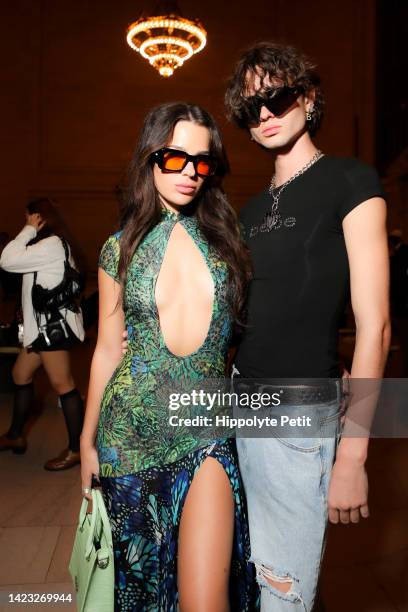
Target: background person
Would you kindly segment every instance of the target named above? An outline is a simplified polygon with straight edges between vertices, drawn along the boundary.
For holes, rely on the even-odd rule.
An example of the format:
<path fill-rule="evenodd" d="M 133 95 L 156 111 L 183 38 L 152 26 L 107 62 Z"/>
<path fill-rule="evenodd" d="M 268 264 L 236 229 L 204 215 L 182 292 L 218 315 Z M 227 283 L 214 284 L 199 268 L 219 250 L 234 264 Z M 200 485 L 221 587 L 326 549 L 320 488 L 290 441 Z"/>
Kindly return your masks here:
<path fill-rule="evenodd" d="M 43 366 L 53 388 L 58 395 L 64 416 L 68 435 L 68 448 L 63 450 L 58 457 L 51 459 L 44 465 L 45 469 L 53 471 L 71 468 L 80 462 L 79 441 L 83 420 L 83 403 L 74 381 L 71 371 L 69 349 L 84 338 L 81 312 L 65 308 L 59 312 L 66 322 L 69 338 L 42 350 L 35 349 L 39 336 L 39 328 L 32 301 L 32 290 L 35 272 L 37 275 L 37 283 L 48 289 L 55 287 L 62 281 L 64 274 L 65 251 L 60 237 L 67 233 L 63 223 L 53 203 L 47 198 L 40 198 L 28 203 L 26 214 L 26 225 L 18 235 L 3 250 L 0 261 L 0 266 L 6 271 L 23 274 L 22 297 L 24 335 L 24 346 L 15 363 L 12 374 L 15 385 L 14 400 L 11 425 L 8 431 L 0 437 L 0 451 L 10 450 L 18 454 L 26 453 L 27 443 L 24 433 L 24 426 L 31 408 L 33 397 L 33 377 L 38 369 Z M 73 267 L 75 263 L 71 254 L 70 262 Z"/>

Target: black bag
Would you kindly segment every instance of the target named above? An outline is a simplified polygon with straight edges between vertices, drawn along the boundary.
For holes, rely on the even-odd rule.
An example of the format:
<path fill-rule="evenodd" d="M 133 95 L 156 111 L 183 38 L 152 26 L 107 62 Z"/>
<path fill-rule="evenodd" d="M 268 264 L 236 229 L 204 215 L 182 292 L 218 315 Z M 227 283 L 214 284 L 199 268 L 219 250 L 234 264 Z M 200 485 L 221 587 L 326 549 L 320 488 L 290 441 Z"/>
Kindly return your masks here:
<path fill-rule="evenodd" d="M 37 276 L 37 272 L 34 273 L 34 278 L 32 290 L 32 301 L 34 312 L 44 314 L 56 311 L 63 308 L 69 309 L 74 312 L 78 312 L 79 308 L 77 300 L 84 288 L 84 279 L 80 272 L 71 266 L 69 262 L 69 251 L 68 246 L 64 238 L 60 237 L 65 251 L 64 274 L 62 281 L 55 287 L 51 289 L 47 289 L 36 283 Z"/>
<path fill-rule="evenodd" d="M 69 251 L 68 246 L 64 238 L 60 237 L 65 251 L 64 274 L 62 281 L 55 287 L 51 289 L 44 288 L 36 282 L 37 272 L 35 272 L 32 290 L 32 302 L 39 332 L 38 338 L 31 344 L 31 348 L 36 351 L 63 350 L 67 349 L 78 341 L 65 318 L 60 314 L 60 309 L 66 309 L 76 313 L 80 310 L 77 301 L 83 289 L 84 283 L 82 275 L 69 264 Z M 45 322 L 41 324 L 41 314 L 45 315 Z"/>
<path fill-rule="evenodd" d="M 39 335 L 33 343 L 32 342 L 31 348 L 37 351 L 56 350 L 60 347 L 63 348 L 67 341 L 72 338 L 72 332 L 67 322 L 57 310 L 55 313 L 46 314 L 46 322 L 41 325 L 38 317 L 37 319 L 37 323 L 39 331 Z"/>

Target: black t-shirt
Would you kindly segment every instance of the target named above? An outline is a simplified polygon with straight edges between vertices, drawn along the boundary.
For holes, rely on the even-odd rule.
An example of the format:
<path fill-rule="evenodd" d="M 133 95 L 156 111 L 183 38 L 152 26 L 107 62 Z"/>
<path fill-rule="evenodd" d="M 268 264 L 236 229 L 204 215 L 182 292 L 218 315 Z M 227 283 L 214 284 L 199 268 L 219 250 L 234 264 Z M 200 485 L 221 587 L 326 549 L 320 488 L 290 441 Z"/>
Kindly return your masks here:
<path fill-rule="evenodd" d="M 383 191 L 375 170 L 355 159 L 324 156 L 286 187 L 280 196 L 279 207 L 282 219 L 281 226 L 268 232 L 257 230 L 266 212 L 271 209 L 272 199 L 267 190 L 251 199 L 242 210 L 240 216 L 246 240 L 251 252 L 254 269 L 254 277 L 250 287 L 248 307 L 248 324 L 239 347 L 236 362 L 239 371 L 246 377 L 306 377 L 335 377 L 339 375 L 337 348 L 339 322 L 349 297 L 349 267 L 341 221 L 354 208 L 364 201 L 376 196 L 383 197 Z"/>

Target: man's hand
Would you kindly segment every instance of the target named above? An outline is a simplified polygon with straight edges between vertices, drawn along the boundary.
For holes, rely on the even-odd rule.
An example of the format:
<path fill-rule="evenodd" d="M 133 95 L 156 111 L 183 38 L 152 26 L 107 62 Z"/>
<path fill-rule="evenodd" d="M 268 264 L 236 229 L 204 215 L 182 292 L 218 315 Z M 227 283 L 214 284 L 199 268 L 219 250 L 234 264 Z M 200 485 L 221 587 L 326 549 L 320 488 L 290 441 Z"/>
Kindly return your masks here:
<path fill-rule="evenodd" d="M 337 524 L 339 521 L 344 524 L 353 523 L 359 523 L 360 517 L 368 518 L 369 514 L 368 502 L 368 482 L 367 475 L 364 464 L 353 458 L 342 457 L 337 459 L 333 467 L 328 497 L 328 510 L 330 523 Z"/>
<path fill-rule="evenodd" d="M 26 217 L 26 224 L 29 225 L 33 226 L 36 230 L 37 232 L 43 228 L 45 224 L 45 221 L 44 221 L 39 213 L 29 214 L 27 212 Z"/>
<path fill-rule="evenodd" d="M 128 340 L 127 342 L 128 334 L 128 333 L 126 329 L 123 331 L 122 338 L 123 336 L 122 347 L 122 353 L 125 355 L 127 351 L 128 345 Z"/>

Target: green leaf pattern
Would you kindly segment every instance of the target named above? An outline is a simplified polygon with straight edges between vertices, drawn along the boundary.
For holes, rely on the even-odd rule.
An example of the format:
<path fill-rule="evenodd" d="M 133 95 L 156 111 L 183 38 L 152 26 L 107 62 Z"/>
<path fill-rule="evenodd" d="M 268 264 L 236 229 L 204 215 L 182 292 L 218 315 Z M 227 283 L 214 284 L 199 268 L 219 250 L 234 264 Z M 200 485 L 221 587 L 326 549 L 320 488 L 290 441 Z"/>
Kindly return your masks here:
<path fill-rule="evenodd" d="M 225 365 L 231 334 L 231 317 L 227 297 L 228 270 L 226 265 L 210 247 L 201 232 L 195 216 L 178 215 L 167 210 L 162 213 L 161 221 L 144 237 L 130 263 L 124 297 L 124 309 L 126 325 L 128 330 L 128 351 L 108 382 L 102 398 L 97 435 L 97 444 L 100 454 L 104 459 L 100 466 L 102 476 L 119 476 L 174 462 L 189 453 L 208 444 L 208 441 L 183 428 L 168 428 L 168 396 L 162 390 L 179 390 L 182 381 L 198 381 L 208 378 L 218 378 L 224 375 Z M 161 332 L 155 300 L 154 291 L 168 241 L 177 221 L 183 225 L 201 252 L 212 276 L 215 288 L 212 318 L 208 334 L 202 346 L 188 357 L 179 357 L 172 354 L 165 345 Z M 99 264 L 113 279 L 118 280 L 118 269 L 121 232 L 109 237 L 101 251 Z"/>

